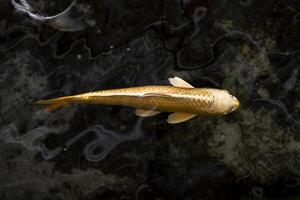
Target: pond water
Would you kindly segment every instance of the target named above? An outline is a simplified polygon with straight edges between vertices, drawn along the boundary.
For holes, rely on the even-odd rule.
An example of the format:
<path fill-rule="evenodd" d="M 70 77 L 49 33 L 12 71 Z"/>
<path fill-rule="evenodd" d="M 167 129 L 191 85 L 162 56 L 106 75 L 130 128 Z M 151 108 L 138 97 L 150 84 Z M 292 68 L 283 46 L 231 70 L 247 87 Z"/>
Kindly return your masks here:
<path fill-rule="evenodd" d="M 242 0 L 236 1 L 206 0 L 138 0 L 66 1 L 0 0 L 0 174 L 0 199 L 37 199 L 41 200 L 63 199 L 82 200 L 105 199 L 288 199 L 300 198 L 300 74 L 300 1 L 269 0 L 263 1 Z M 197 88 L 208 87 L 226 89 L 240 100 L 240 108 L 234 112 L 224 116 L 199 116 L 179 125 L 166 123 L 168 113 L 146 118 L 137 117 L 132 108 L 119 106 L 87 105 L 71 105 L 50 113 L 44 111 L 42 107 L 32 103 L 37 100 L 108 89 L 150 85 L 169 85 L 168 78 L 179 76 Z"/>

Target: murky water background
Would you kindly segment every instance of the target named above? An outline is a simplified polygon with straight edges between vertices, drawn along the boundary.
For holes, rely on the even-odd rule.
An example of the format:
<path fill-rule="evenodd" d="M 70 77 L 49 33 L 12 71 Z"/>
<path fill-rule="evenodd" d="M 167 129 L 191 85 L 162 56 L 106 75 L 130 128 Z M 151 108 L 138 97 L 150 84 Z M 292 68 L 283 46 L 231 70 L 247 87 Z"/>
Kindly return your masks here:
<path fill-rule="evenodd" d="M 15 1 L 19 6 L 26 2 L 32 6 L 32 14 L 28 13 L 24 7 L 14 7 L 11 1 L 0 0 L 0 141 L 0 199 L 147 199 L 299 199 L 300 163 L 300 83 L 299 79 L 300 61 L 300 2 L 296 0 L 287 1 L 281 0 L 256 1 L 248 0 L 227 1 L 213 0 L 153 0 L 51 1 Z M 171 125 L 166 123 L 167 113 L 145 119 L 135 116 L 132 108 L 89 105 L 75 105 L 50 113 L 43 112 L 41 107 L 31 104 L 36 100 L 104 89 L 168 83 L 167 78 L 178 75 L 197 87 L 214 87 L 227 89 L 241 101 L 241 108 L 230 115 L 219 117 L 197 117 L 183 124 Z M 57 24 L 40 17 L 54 16 L 68 8 L 71 4 L 71 14 Z"/>

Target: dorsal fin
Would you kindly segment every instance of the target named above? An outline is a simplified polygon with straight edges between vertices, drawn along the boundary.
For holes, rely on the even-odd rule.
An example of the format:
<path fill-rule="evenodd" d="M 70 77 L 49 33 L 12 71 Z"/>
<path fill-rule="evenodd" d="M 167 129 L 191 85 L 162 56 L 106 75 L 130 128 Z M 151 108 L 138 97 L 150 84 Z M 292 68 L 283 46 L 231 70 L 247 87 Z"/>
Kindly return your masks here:
<path fill-rule="evenodd" d="M 146 93 L 141 96 L 148 97 L 171 97 L 172 95 L 160 93 L 154 93 L 148 92 L 150 93 Z"/>
<path fill-rule="evenodd" d="M 178 77 L 175 77 L 167 79 L 169 80 L 170 84 L 176 87 L 192 88 L 194 88 L 193 86 L 182 79 Z"/>

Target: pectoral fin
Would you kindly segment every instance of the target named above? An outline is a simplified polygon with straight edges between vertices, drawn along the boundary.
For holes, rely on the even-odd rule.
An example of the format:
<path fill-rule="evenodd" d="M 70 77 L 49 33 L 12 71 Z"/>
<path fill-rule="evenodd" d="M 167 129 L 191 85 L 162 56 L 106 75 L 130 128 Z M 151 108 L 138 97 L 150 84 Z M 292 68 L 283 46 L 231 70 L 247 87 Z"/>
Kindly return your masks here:
<path fill-rule="evenodd" d="M 135 112 L 136 115 L 142 117 L 148 117 L 156 115 L 160 113 L 160 111 L 147 110 L 141 109 L 136 109 Z"/>
<path fill-rule="evenodd" d="M 194 88 L 193 86 L 182 79 L 178 77 L 175 77 L 167 79 L 169 80 L 170 84 L 176 87 L 181 87 L 190 88 Z"/>
<path fill-rule="evenodd" d="M 167 121 L 168 123 L 173 124 L 184 122 L 196 116 L 196 114 L 184 113 L 173 113 L 169 115 Z"/>

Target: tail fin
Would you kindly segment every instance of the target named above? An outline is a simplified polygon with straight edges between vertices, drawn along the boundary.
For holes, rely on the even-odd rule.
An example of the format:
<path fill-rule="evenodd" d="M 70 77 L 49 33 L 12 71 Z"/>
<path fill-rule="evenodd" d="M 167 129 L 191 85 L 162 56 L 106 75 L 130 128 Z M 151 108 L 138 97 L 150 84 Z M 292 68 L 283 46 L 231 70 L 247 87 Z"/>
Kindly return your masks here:
<path fill-rule="evenodd" d="M 57 98 L 53 99 L 45 100 L 36 101 L 35 104 L 46 105 L 46 109 L 45 110 L 49 112 L 50 112 L 66 105 L 70 103 L 74 100 L 74 97 L 72 96 L 69 96 L 65 97 Z"/>

